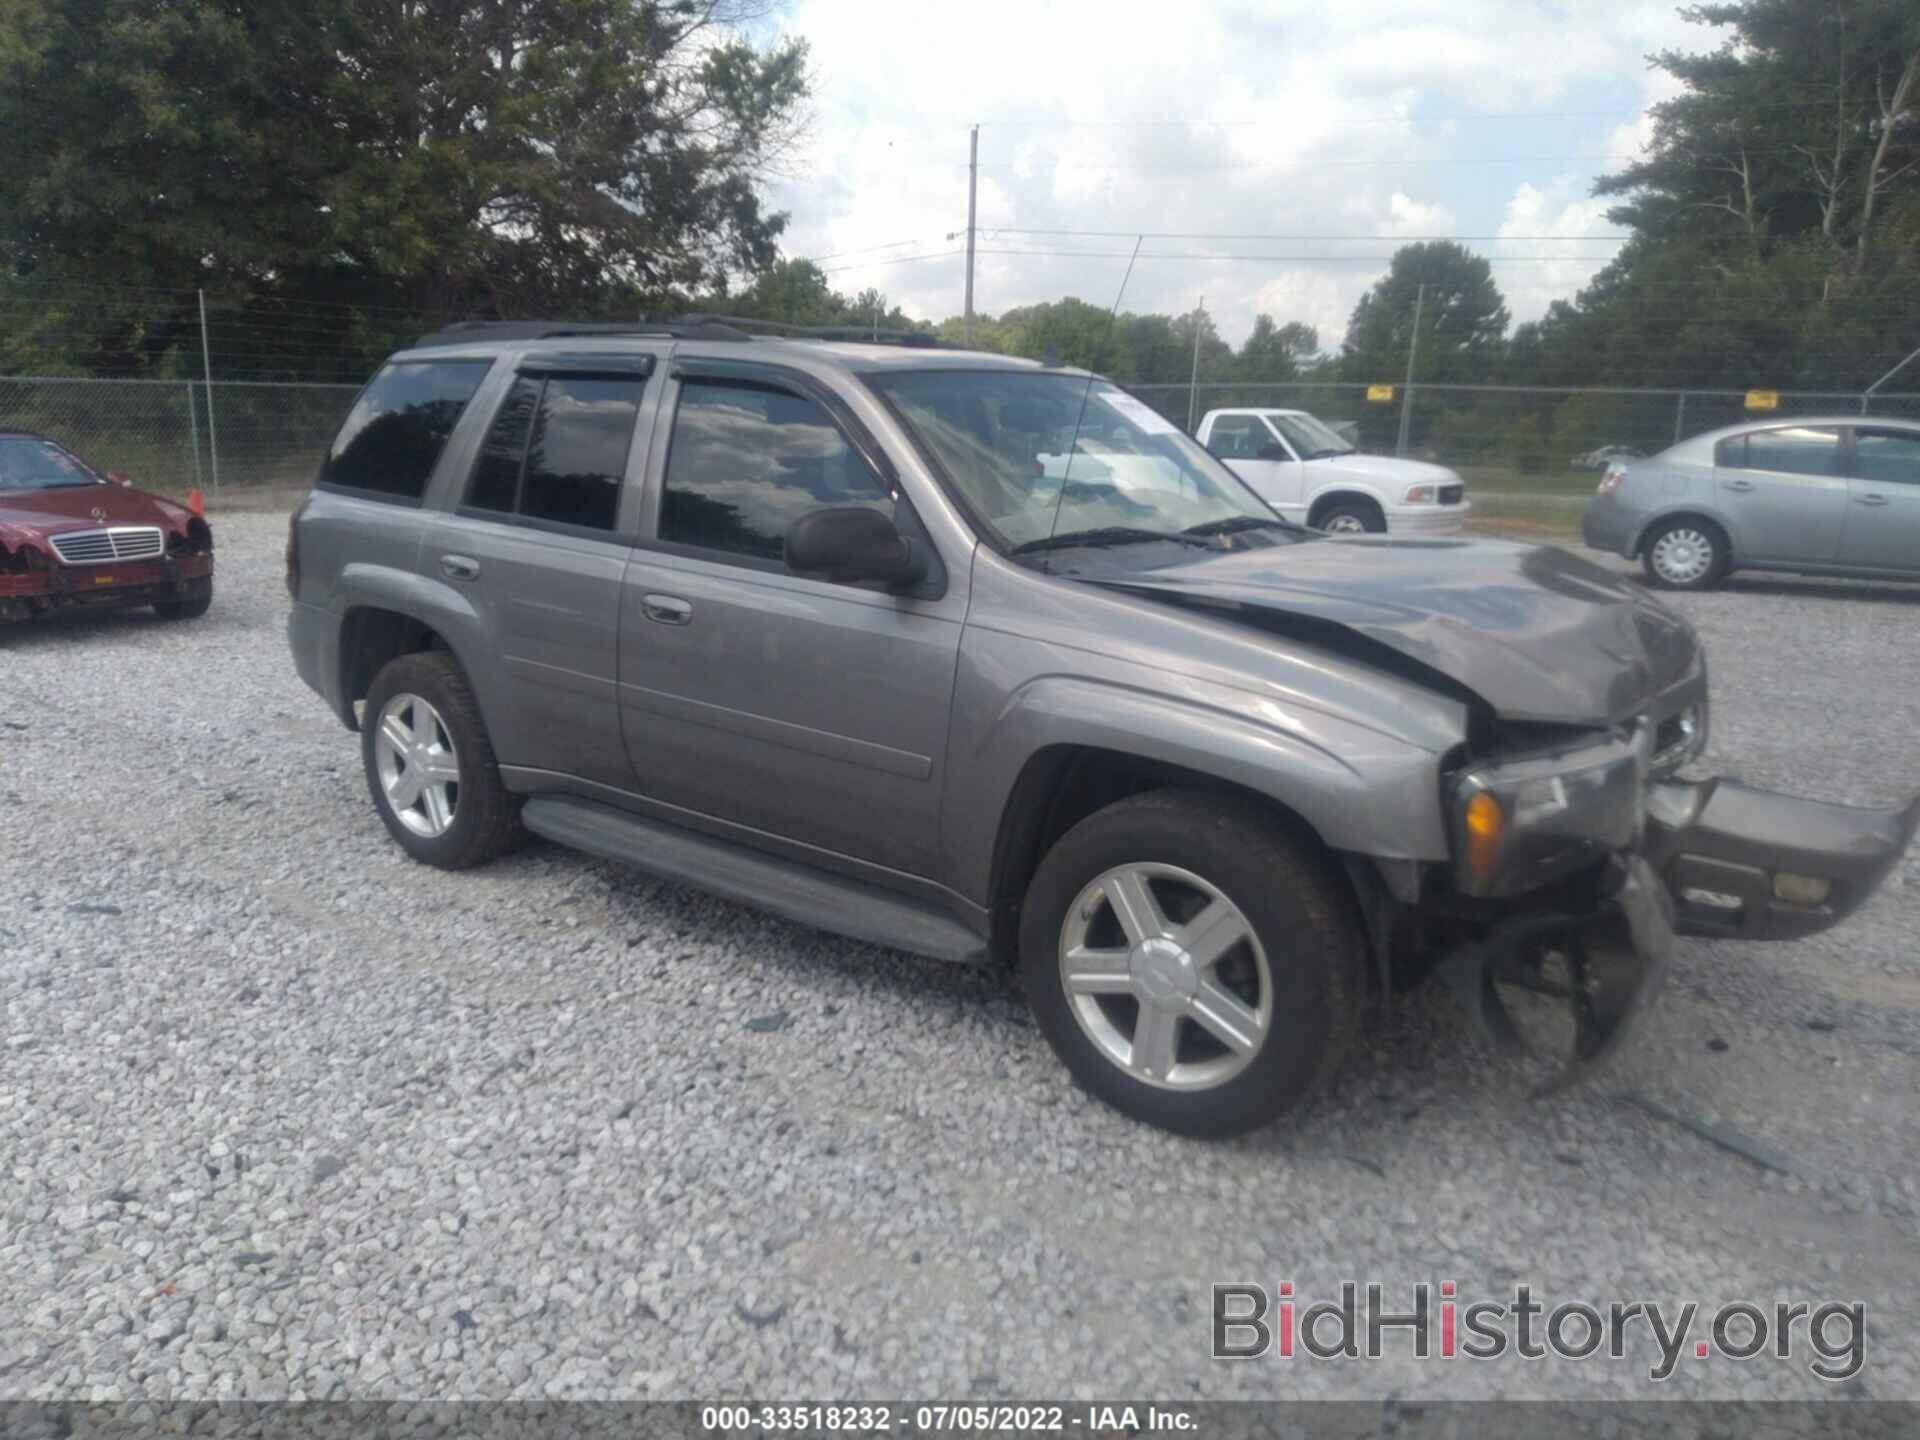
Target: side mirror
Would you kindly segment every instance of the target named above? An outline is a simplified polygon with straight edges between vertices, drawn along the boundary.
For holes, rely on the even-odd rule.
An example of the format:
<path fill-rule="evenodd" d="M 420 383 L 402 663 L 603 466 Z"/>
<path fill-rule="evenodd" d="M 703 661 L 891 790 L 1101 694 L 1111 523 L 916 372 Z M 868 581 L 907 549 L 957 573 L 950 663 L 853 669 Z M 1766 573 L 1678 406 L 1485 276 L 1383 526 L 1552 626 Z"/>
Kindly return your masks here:
<path fill-rule="evenodd" d="M 1267 445 L 1260 449 L 1256 458 L 1263 461 L 1290 462 L 1293 457 L 1278 443 Z"/>
<path fill-rule="evenodd" d="M 879 580 L 892 588 L 909 587 L 928 576 L 931 560 L 923 545 L 900 534 L 891 518 L 877 510 L 857 505 L 815 509 L 791 522 L 785 535 L 785 557 L 788 567 L 796 572 L 820 575 L 839 584 Z"/>

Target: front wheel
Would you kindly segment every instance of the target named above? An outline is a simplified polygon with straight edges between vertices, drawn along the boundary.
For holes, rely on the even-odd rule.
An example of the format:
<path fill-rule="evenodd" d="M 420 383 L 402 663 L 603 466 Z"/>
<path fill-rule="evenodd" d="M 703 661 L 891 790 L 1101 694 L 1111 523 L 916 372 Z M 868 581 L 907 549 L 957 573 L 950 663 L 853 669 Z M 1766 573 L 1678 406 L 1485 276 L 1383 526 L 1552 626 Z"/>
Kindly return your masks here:
<path fill-rule="evenodd" d="M 1384 533 L 1387 527 L 1383 513 L 1373 506 L 1357 503 L 1342 503 L 1329 508 L 1319 519 L 1317 528 L 1328 534 Z"/>
<path fill-rule="evenodd" d="M 1198 791 L 1163 790 L 1119 801 L 1078 824 L 1050 850 L 1039 866 L 1023 906 L 1020 947 L 1022 980 L 1040 1027 L 1082 1088 L 1136 1119 L 1189 1136 L 1225 1137 L 1269 1123 L 1302 1101 L 1339 1064 L 1357 1027 L 1365 981 L 1364 950 L 1350 892 L 1317 852 L 1251 803 Z"/>
<path fill-rule="evenodd" d="M 210 608 L 213 595 L 213 582 L 211 576 L 188 580 L 185 595 L 178 599 L 155 602 L 153 608 L 161 619 L 169 621 L 191 620 L 204 616 Z"/>
<path fill-rule="evenodd" d="M 413 858 L 444 869 L 462 869 L 485 863 L 509 848 L 518 837 L 519 800 L 503 784 L 478 704 L 456 660 L 444 651 L 402 655 L 380 669 L 368 690 L 361 724 L 364 766 L 371 797 L 391 835 Z"/>

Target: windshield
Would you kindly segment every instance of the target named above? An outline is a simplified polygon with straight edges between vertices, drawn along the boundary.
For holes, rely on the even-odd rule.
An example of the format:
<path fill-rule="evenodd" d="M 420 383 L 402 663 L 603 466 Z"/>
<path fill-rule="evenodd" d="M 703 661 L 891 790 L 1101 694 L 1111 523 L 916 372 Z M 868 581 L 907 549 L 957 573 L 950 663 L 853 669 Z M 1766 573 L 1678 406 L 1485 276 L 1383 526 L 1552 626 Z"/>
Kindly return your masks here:
<path fill-rule="evenodd" d="M 75 457 L 58 446 L 42 439 L 15 436 L 0 438 L 0 491 L 16 491 L 96 484 L 101 479 Z"/>
<path fill-rule="evenodd" d="M 1267 418 L 1278 430 L 1301 460 L 1352 453 L 1356 448 L 1329 426 L 1309 414 L 1295 412 L 1291 413 L 1270 413 Z"/>
<path fill-rule="evenodd" d="M 1174 546 L 1272 543 L 1250 538 L 1267 531 L 1283 542 L 1300 535 L 1212 456 L 1155 411 L 1110 383 L 1064 373 L 938 370 L 869 376 L 868 381 L 891 405 L 974 518 L 1009 552 L 1083 544 L 1108 548 L 1159 541 Z M 1166 563 L 1164 554 L 1129 563 Z"/>

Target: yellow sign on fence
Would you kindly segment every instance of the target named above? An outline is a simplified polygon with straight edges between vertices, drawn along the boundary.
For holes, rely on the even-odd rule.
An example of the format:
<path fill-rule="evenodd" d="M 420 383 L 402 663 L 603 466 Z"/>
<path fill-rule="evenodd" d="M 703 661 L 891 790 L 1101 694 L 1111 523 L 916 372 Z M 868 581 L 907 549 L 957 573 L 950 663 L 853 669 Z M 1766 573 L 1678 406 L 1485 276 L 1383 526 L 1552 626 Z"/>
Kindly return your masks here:
<path fill-rule="evenodd" d="M 1390 384 L 1371 384 L 1367 387 L 1366 396 L 1367 401 L 1380 403 L 1391 402 L 1395 393 L 1395 387 Z"/>
<path fill-rule="evenodd" d="M 1779 403 L 1779 393 L 1774 390 L 1753 389 L 1747 392 L 1745 400 L 1746 409 L 1769 411 L 1777 410 Z"/>

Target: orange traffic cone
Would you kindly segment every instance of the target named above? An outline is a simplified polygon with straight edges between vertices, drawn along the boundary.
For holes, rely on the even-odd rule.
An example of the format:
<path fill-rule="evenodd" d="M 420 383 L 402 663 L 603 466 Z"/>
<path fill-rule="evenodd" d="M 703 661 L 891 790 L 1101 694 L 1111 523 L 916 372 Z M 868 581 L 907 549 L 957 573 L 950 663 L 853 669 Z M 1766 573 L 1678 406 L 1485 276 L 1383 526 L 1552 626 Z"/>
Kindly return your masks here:
<path fill-rule="evenodd" d="M 189 491 L 187 504 L 190 511 L 193 515 L 204 518 L 204 505 L 202 493 L 197 487 Z"/>

